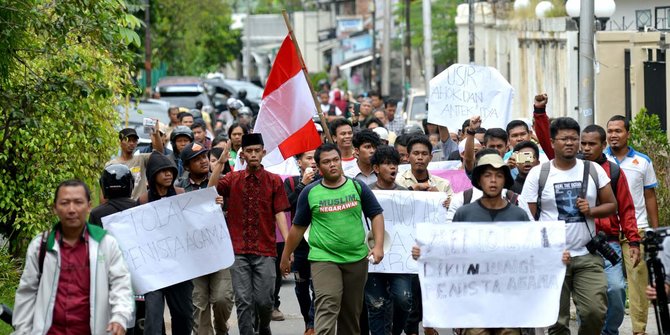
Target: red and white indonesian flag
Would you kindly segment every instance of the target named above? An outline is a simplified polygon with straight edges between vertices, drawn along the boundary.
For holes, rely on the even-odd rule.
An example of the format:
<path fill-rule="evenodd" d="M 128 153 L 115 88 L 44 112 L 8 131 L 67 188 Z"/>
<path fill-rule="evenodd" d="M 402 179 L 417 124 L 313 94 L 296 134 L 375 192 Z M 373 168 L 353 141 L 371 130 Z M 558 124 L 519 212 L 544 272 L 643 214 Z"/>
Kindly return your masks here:
<path fill-rule="evenodd" d="M 321 144 L 320 137 L 312 120 L 316 108 L 296 50 L 289 35 L 283 41 L 270 72 L 263 95 L 258 115 L 253 132 L 262 134 L 265 148 L 267 153 L 263 160 L 264 166 L 271 166 L 281 163 L 288 158 L 294 155 L 315 149 Z"/>

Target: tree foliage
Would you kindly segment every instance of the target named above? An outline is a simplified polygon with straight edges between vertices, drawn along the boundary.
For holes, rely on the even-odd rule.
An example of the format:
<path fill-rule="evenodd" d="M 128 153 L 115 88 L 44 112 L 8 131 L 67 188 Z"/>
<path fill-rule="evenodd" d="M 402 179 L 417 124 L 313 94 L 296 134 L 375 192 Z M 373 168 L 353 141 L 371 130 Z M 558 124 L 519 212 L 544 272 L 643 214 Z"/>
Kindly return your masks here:
<path fill-rule="evenodd" d="M 77 178 L 95 184 L 104 164 L 118 147 L 114 127 L 120 118 L 114 108 L 119 98 L 134 90 L 129 74 L 129 65 L 133 56 L 127 45 L 140 43 L 136 31 L 141 23 L 128 10 L 123 0 L 89 0 L 54 2 L 35 0 L 10 0 L 5 2 L 0 12 L 3 25 L 0 40 L 0 231 L 10 242 L 11 252 L 17 256 L 26 237 L 31 237 L 52 223 L 54 219 L 50 210 L 56 185 L 67 178 Z"/>
<path fill-rule="evenodd" d="M 197 75 L 216 70 L 233 60 L 238 56 L 242 47 L 239 30 L 231 30 L 230 26 L 232 22 L 230 6 L 221 0 L 184 1 L 180 0 L 155 0 L 150 2 L 152 49 L 152 62 L 156 64 L 163 62 L 168 63 L 170 74 L 187 75 Z"/>
<path fill-rule="evenodd" d="M 631 135 L 631 145 L 635 148 L 639 148 L 645 152 L 652 160 L 658 181 L 658 186 L 656 190 L 659 214 L 659 218 L 663 218 L 670 217 L 670 144 L 666 133 L 662 130 L 659 117 L 654 114 L 650 114 L 644 107 L 634 118 L 631 123 L 630 131 Z M 668 225 L 667 221 L 660 219 L 658 225 L 663 226 Z"/>
<path fill-rule="evenodd" d="M 458 4 L 462 2 L 458 0 L 436 0 L 431 2 L 431 16 L 433 47 L 433 56 L 435 66 L 445 68 L 457 61 L 457 49 L 458 51 L 457 31 L 455 20 Z M 421 2 L 412 1 L 410 4 L 410 35 L 412 48 L 418 50 L 423 54 L 423 47 L 424 39 L 422 6 Z M 400 1 L 396 7 L 395 14 L 399 21 L 397 25 L 404 25 L 405 21 L 405 1 Z"/>

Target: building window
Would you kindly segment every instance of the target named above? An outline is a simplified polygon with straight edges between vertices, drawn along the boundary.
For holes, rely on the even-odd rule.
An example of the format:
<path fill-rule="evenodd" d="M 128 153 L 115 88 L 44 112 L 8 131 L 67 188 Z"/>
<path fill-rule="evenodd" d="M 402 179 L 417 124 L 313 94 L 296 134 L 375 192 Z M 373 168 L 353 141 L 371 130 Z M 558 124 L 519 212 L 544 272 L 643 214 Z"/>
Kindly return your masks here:
<path fill-rule="evenodd" d="M 651 27 L 652 25 L 652 11 L 649 9 L 645 10 L 637 10 L 635 11 L 636 19 L 636 27 L 639 29 L 646 27 Z"/>
<path fill-rule="evenodd" d="M 661 30 L 670 30 L 670 6 L 665 6 L 663 7 L 655 7 L 656 21 L 656 26 L 655 24 L 656 29 Z"/>

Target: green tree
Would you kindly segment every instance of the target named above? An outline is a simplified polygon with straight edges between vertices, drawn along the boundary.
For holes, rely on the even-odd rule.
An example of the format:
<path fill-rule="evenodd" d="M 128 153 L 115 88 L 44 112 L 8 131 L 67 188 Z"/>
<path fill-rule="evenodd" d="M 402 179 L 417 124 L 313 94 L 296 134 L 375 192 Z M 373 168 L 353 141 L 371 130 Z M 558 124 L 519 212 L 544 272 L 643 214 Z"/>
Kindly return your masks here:
<path fill-rule="evenodd" d="M 141 24 L 128 10 L 123 0 L 66 1 L 55 3 L 36 0 L 9 0 L 4 3 L 0 12 L 3 27 L 0 41 L 0 231 L 10 242 L 10 251 L 16 256 L 21 254 L 25 240 L 51 224 L 54 219 L 50 210 L 56 185 L 67 178 L 78 178 L 95 185 L 103 166 L 117 147 L 114 126 L 120 118 L 114 108 L 120 97 L 130 93 L 134 88 L 129 75 L 129 65 L 133 56 L 127 46 L 132 43 L 139 44 L 139 37 L 134 31 Z"/>
<path fill-rule="evenodd" d="M 179 0 L 150 1 L 152 48 L 152 63 L 166 62 L 169 66 L 169 73 L 181 75 L 197 75 L 216 70 L 233 60 L 239 55 L 241 48 L 240 30 L 230 30 L 232 22 L 230 6 L 220 0 L 183 1 Z"/>
<path fill-rule="evenodd" d="M 433 48 L 433 57 L 435 66 L 440 67 L 447 67 L 457 61 L 457 29 L 455 23 L 456 12 L 458 4 L 462 1 L 456 0 L 434 0 L 431 7 Z M 422 55 L 424 41 L 423 26 L 422 3 L 419 1 L 410 1 L 410 32 L 412 48 L 418 50 Z M 405 1 L 399 1 L 395 11 L 395 15 L 398 19 L 397 25 L 404 25 L 405 21 Z M 402 40 L 397 40 L 396 43 L 402 43 Z"/>
<path fill-rule="evenodd" d="M 658 182 L 656 192 L 659 214 L 659 226 L 667 226 L 669 223 L 661 218 L 670 217 L 670 144 L 668 140 L 667 133 L 662 130 L 659 117 L 655 114 L 651 114 L 644 108 L 631 120 L 630 134 L 631 132 L 630 144 L 635 148 L 641 148 L 652 159 Z"/>

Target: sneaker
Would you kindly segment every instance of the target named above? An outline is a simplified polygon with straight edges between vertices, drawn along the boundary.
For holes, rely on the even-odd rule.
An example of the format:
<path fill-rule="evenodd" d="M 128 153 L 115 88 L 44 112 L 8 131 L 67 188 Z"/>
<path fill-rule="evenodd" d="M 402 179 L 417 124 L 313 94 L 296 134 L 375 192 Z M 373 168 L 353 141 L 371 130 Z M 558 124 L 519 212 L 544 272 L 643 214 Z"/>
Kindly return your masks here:
<path fill-rule="evenodd" d="M 272 312 L 271 319 L 274 321 L 284 321 L 285 319 L 284 315 L 279 309 L 275 308 Z"/>
<path fill-rule="evenodd" d="M 315 333 L 314 329 L 312 328 L 308 328 L 304 333 L 304 335 L 314 335 Z"/>

